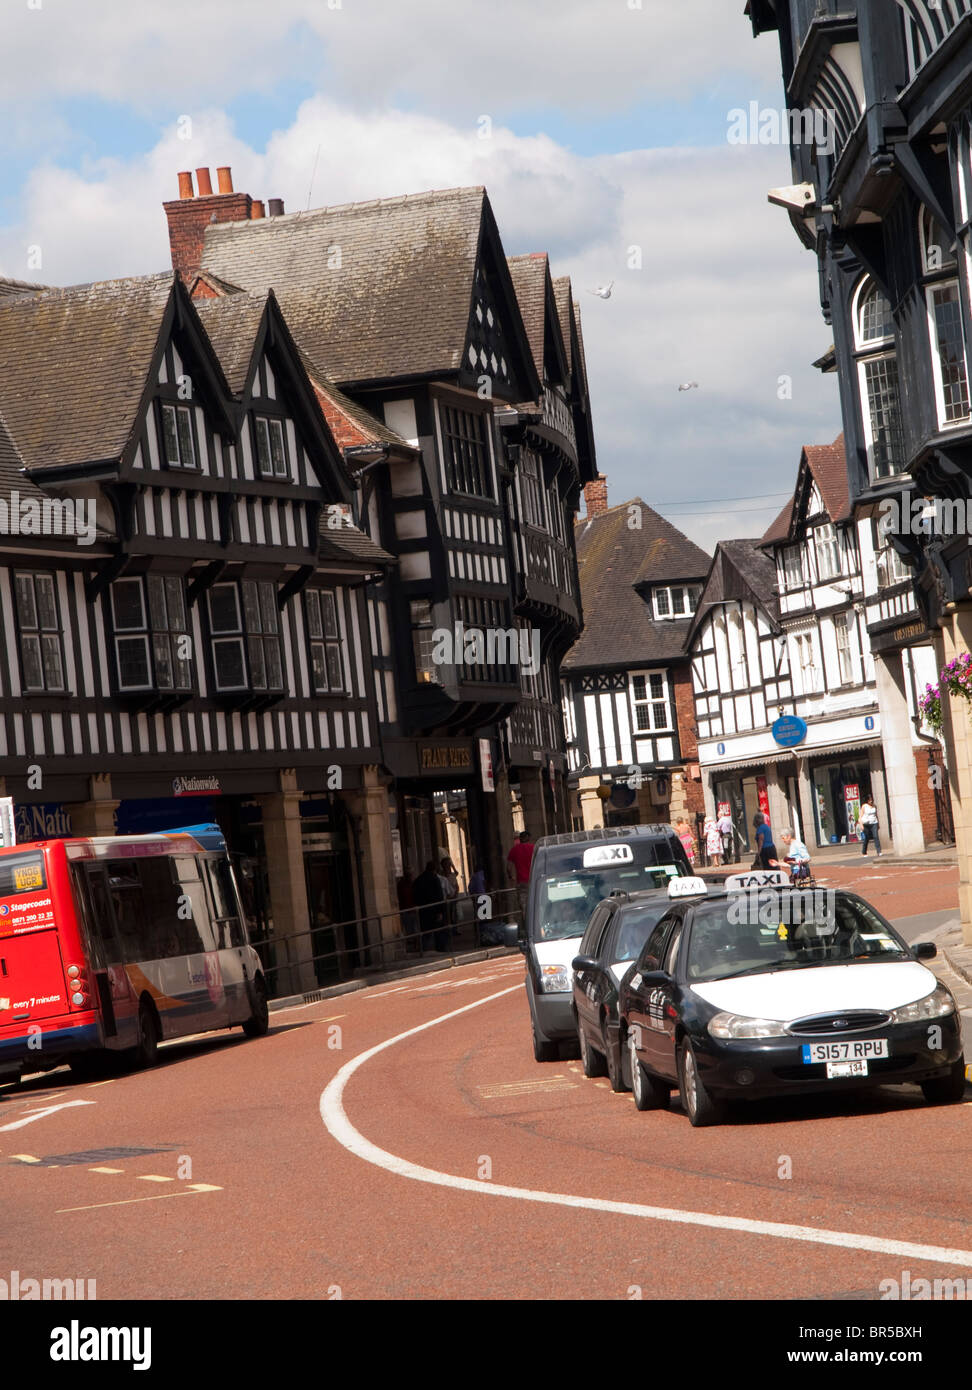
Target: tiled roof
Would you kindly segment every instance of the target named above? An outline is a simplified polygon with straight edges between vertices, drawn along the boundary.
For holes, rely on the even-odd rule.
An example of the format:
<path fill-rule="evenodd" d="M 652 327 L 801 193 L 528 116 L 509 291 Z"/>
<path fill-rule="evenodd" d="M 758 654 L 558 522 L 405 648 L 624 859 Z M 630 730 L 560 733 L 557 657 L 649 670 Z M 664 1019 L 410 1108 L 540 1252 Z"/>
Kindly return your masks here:
<path fill-rule="evenodd" d="M 831 521 L 836 522 L 845 520 L 850 516 L 851 511 L 843 433 L 840 433 L 832 444 L 823 446 L 806 446 L 803 452 L 820 492 Z"/>
<path fill-rule="evenodd" d="M 802 452 L 794 495 L 788 501 L 761 538 L 760 545 L 780 544 L 789 537 L 794 517 L 799 517 L 801 505 L 809 489 L 806 479 L 808 474 L 816 483 L 826 510 L 832 522 L 845 521 L 851 516 L 851 508 L 843 433 L 832 444 L 823 446 L 805 446 Z"/>
<path fill-rule="evenodd" d="M 86 461 L 119 459 L 132 434 L 175 276 L 171 273 L 111 281 L 0 299 L 0 407 L 27 468 L 61 466 Z"/>
<path fill-rule="evenodd" d="M 37 502 L 43 508 L 44 499 L 58 503 L 57 493 L 43 491 L 27 476 L 20 471 L 23 467 L 23 461 L 0 413 L 0 496 L 9 507 L 13 505 L 14 498 L 20 498 L 20 504 Z M 55 504 L 46 514 L 45 526 L 51 527 L 43 534 L 69 537 L 74 540 L 75 532 L 64 527 L 65 512 Z M 111 533 L 96 525 L 95 534 L 98 539 L 111 539 Z M 0 529 L 0 544 L 7 532 Z"/>
<path fill-rule="evenodd" d="M 217 297 L 194 300 L 194 305 L 223 369 L 227 382 L 237 396 L 245 390 L 258 330 L 267 304 L 268 294 L 233 293 Z"/>
<path fill-rule="evenodd" d="M 371 445 L 387 445 L 414 453 L 418 451 L 376 416 L 349 398 L 322 372 L 303 350 L 299 349 L 300 357 L 314 388 L 320 405 L 332 434 L 340 450 Z"/>
<path fill-rule="evenodd" d="M 650 601 L 640 595 L 634 585 L 671 580 L 701 579 L 709 570 L 709 556 L 638 498 L 575 524 L 575 532 L 585 629 L 563 663 L 565 669 L 628 668 L 637 664 L 681 660 L 690 620 L 655 621 Z M 633 529 L 629 524 L 632 506 L 640 508 L 641 529 Z"/>
<path fill-rule="evenodd" d="M 48 287 L 41 285 L 8 278 L 0 277 L 0 297 L 12 297 L 26 294 L 33 295 L 44 292 Z"/>
<path fill-rule="evenodd" d="M 250 292 L 272 287 L 295 337 L 332 379 L 343 382 L 450 373 L 460 368 L 468 330 L 474 275 L 486 200 L 484 187 L 472 187 L 338 206 L 272 218 L 211 225 L 205 231 L 203 269 Z M 340 255 L 340 267 L 327 265 Z"/>
<path fill-rule="evenodd" d="M 548 262 L 546 253 L 532 253 L 507 259 L 517 298 L 538 375 L 543 380 L 545 353 L 546 297 Z"/>
<path fill-rule="evenodd" d="M 380 547 L 364 532 L 348 521 L 339 528 L 328 527 L 328 509 L 322 509 L 318 528 L 319 540 L 319 554 L 325 559 L 364 561 L 374 564 L 376 568 L 396 564 L 395 557 Z"/>

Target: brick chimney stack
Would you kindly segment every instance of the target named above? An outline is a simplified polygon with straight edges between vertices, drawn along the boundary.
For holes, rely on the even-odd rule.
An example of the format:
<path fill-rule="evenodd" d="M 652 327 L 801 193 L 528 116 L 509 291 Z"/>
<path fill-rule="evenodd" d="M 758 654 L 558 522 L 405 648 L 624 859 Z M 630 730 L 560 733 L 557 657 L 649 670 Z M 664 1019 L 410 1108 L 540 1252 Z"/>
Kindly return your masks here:
<path fill-rule="evenodd" d="M 586 508 L 586 515 L 588 519 L 605 512 L 608 508 L 608 497 L 607 480 L 605 474 L 598 474 L 597 479 L 587 484 L 584 489 Z"/>
<path fill-rule="evenodd" d="M 195 196 L 191 171 L 183 171 L 178 174 L 179 199 L 163 203 L 168 223 L 172 266 L 187 283 L 200 266 L 206 227 L 214 222 L 220 223 L 251 220 L 253 201 L 248 194 L 234 192 L 230 167 L 217 167 L 218 193 L 213 194 L 209 168 L 196 169 L 199 196 Z"/>

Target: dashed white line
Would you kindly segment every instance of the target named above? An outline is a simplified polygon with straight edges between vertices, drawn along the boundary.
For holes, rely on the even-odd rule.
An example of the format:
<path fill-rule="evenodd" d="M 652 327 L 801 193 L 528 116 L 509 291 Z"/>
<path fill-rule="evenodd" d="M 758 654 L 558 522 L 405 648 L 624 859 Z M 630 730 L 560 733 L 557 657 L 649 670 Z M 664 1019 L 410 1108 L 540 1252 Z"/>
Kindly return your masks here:
<path fill-rule="evenodd" d="M 365 1051 L 345 1064 L 322 1092 L 319 1107 L 323 1123 L 334 1139 L 357 1157 L 391 1173 L 420 1182 L 487 1196 L 623 1215 L 648 1220 L 717 1229 L 786 1240 L 899 1256 L 904 1258 L 972 1268 L 972 1250 L 955 1249 L 861 1234 L 709 1213 L 673 1209 L 515 1187 L 460 1177 L 416 1164 L 378 1147 L 364 1136 L 350 1122 L 343 1106 L 343 1093 L 352 1076 L 371 1059 L 386 1050 L 425 1031 L 523 988 L 520 983 L 402 1032 Z"/>

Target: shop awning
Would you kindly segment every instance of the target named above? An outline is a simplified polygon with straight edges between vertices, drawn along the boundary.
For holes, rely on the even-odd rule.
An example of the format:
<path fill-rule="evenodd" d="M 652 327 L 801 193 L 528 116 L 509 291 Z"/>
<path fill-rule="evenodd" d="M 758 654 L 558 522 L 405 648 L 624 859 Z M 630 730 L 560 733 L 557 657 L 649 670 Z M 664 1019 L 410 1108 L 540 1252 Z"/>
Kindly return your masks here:
<path fill-rule="evenodd" d="M 872 747 L 881 747 L 881 741 L 878 736 L 865 740 L 859 740 L 830 745 L 809 747 L 801 745 L 791 749 L 782 748 L 759 757 L 750 756 L 742 759 L 728 759 L 702 764 L 703 769 L 716 775 L 723 771 L 738 772 L 748 770 L 762 770 L 769 764 L 785 763 L 796 756 L 802 759 L 815 760 L 819 758 L 832 757 L 864 751 Z"/>

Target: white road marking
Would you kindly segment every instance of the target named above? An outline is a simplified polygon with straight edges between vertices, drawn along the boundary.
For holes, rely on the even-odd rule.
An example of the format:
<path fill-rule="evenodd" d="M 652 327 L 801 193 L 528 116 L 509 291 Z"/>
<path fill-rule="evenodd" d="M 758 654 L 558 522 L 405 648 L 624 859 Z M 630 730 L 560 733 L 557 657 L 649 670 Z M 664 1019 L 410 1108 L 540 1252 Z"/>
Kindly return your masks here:
<path fill-rule="evenodd" d="M 0 1126 L 0 1132 L 15 1130 L 23 1127 L 45 1116 L 64 1109 L 78 1106 L 95 1104 L 95 1102 L 77 1099 L 46 1107 L 42 1109 L 28 1114 L 25 1118 Z"/>
<path fill-rule="evenodd" d="M 173 1193 L 161 1194 L 157 1196 L 138 1199 L 126 1199 L 112 1202 L 93 1204 L 66 1209 L 60 1209 L 54 1214 L 66 1214 L 85 1210 L 163 1200 L 223 1190 L 221 1187 L 205 1184 L 192 1184 L 188 1190 Z"/>
<path fill-rule="evenodd" d="M 523 988 L 518 984 L 440 1016 L 401 1033 L 365 1051 L 345 1064 L 322 1092 L 319 1107 L 323 1123 L 334 1139 L 357 1157 L 391 1173 L 417 1181 L 482 1195 L 630 1216 L 643 1219 L 724 1230 L 788 1240 L 832 1246 L 972 1268 L 972 1250 L 953 1249 L 855 1233 L 702 1212 L 695 1212 L 529 1189 L 464 1178 L 412 1163 L 373 1144 L 352 1125 L 343 1107 L 343 1093 L 352 1076 L 374 1056 L 429 1029 Z"/>
<path fill-rule="evenodd" d="M 10 1158 L 26 1163 L 40 1163 L 42 1160 L 38 1157 L 26 1154 L 12 1154 Z"/>
<path fill-rule="evenodd" d="M 153 1175 L 138 1175 L 136 1180 L 148 1181 L 160 1183 L 173 1182 L 175 1179 L 169 1176 Z"/>
<path fill-rule="evenodd" d="M 97 1173 L 110 1174 L 121 1174 L 124 1170 L 117 1168 L 105 1166 L 90 1167 L 88 1171 Z"/>

